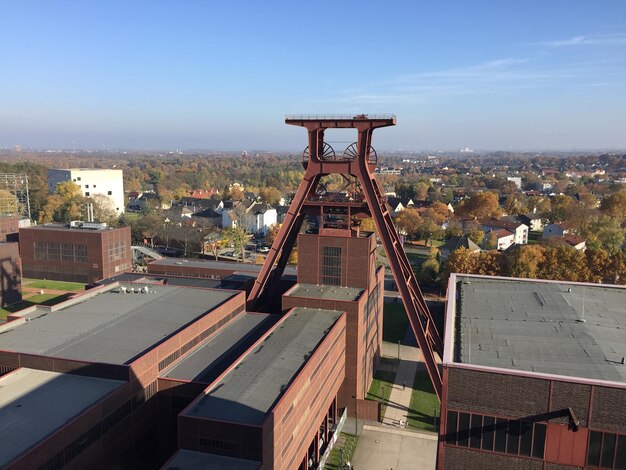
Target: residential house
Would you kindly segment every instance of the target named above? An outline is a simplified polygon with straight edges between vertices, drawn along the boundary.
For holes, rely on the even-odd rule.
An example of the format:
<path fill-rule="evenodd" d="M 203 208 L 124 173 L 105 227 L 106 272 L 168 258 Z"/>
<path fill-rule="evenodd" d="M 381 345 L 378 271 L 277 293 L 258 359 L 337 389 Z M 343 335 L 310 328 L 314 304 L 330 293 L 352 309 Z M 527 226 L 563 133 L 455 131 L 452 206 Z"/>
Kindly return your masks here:
<path fill-rule="evenodd" d="M 190 190 L 189 193 L 189 197 L 194 198 L 202 199 L 206 199 L 210 198 L 219 194 L 219 190 L 213 188 L 211 189 L 200 189 Z"/>
<path fill-rule="evenodd" d="M 412 208 L 415 204 L 413 200 L 409 198 L 391 197 L 387 197 L 387 204 L 389 208 L 392 215 L 396 215 L 403 210 L 410 207 Z"/>
<path fill-rule="evenodd" d="M 257 203 L 252 206 L 250 210 L 253 214 L 252 225 L 249 230 L 256 234 L 267 235 L 269 228 L 273 225 L 277 224 L 277 210 L 268 204 Z"/>
<path fill-rule="evenodd" d="M 448 259 L 452 252 L 456 251 L 457 249 L 464 248 L 471 250 L 473 252 L 480 252 L 480 247 L 470 239 L 469 239 L 467 235 L 462 236 L 454 236 L 448 239 L 439 249 L 441 260 L 443 263 Z"/>
<path fill-rule="evenodd" d="M 148 209 L 160 208 L 161 209 L 168 209 L 171 207 L 171 203 L 165 202 L 160 202 L 159 198 L 157 194 L 153 192 L 143 192 L 138 194 L 134 197 L 130 196 L 127 209 L 131 211 L 142 211 Z"/>
<path fill-rule="evenodd" d="M 197 221 L 198 224 L 205 227 L 214 227 L 219 228 L 222 224 L 222 214 L 216 210 L 212 208 L 206 208 L 192 214 L 191 218 Z"/>
<path fill-rule="evenodd" d="M 570 230 L 566 223 L 552 223 L 554 224 L 549 224 L 544 227 L 543 232 L 543 239 L 555 238 L 559 238 L 563 237 L 568 234 Z"/>
<path fill-rule="evenodd" d="M 221 211 L 224 206 L 223 202 L 217 198 L 195 198 L 190 196 L 188 197 L 184 197 L 179 199 L 176 204 L 180 206 L 185 206 L 190 207 L 193 213 L 209 208 L 214 210 L 219 213 L 221 213 Z"/>
<path fill-rule="evenodd" d="M 529 227 L 530 231 L 541 231 L 543 228 L 543 220 L 540 214 L 536 213 L 529 213 L 527 214 L 513 215 L 500 217 L 500 220 L 502 220 L 510 222 L 514 222 L 526 225 Z"/>
<path fill-rule="evenodd" d="M 577 250 L 584 251 L 586 250 L 586 241 L 580 237 L 573 235 L 569 235 L 564 238 L 564 241 L 570 246 L 571 246 Z"/>
<path fill-rule="evenodd" d="M 491 231 L 490 234 L 494 234 L 497 238 L 495 243 L 497 251 L 503 251 L 515 244 L 515 234 L 511 231 L 505 228 L 501 228 L 503 229 L 499 229 Z"/>
<path fill-rule="evenodd" d="M 241 227 L 250 232 L 256 234 L 266 235 L 270 226 L 278 223 L 277 210 L 271 206 L 266 204 L 253 202 L 248 200 L 242 201 L 224 201 L 224 207 L 222 211 L 222 228 Z"/>
<path fill-rule="evenodd" d="M 514 238 L 513 242 L 517 244 L 528 244 L 528 235 L 529 229 L 528 225 L 515 221 L 509 221 L 501 219 L 478 219 L 466 218 L 461 220 L 461 224 L 464 228 L 472 222 L 478 224 L 485 233 L 490 233 L 490 232 L 504 229 L 508 230 L 514 234 Z"/>

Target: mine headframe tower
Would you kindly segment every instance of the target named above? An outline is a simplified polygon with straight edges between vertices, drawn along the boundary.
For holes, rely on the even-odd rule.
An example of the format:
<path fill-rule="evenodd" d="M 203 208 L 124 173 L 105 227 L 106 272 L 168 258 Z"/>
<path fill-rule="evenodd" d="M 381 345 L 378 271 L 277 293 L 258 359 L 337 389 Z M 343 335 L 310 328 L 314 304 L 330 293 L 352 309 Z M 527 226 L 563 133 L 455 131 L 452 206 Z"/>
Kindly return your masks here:
<path fill-rule="evenodd" d="M 248 309 L 259 309 L 275 300 L 279 294 L 280 280 L 306 215 L 315 215 L 320 221 L 320 234 L 340 229 L 357 229 L 362 218 L 372 217 L 403 301 L 409 321 L 423 355 L 423 359 L 437 395 L 441 398 L 442 379 L 435 357 L 435 353 L 442 357 L 443 343 L 417 282 L 387 208 L 385 196 L 373 174 L 378 162 L 377 155 L 371 144 L 374 129 L 396 125 L 395 115 L 287 115 L 284 123 L 306 128 L 308 132 L 308 147 L 303 151 L 302 162 L 306 172 L 249 296 Z M 325 129 L 356 129 L 358 134 L 357 141 L 347 147 L 342 154 L 337 154 L 324 139 Z M 320 181 L 323 176 L 339 174 L 346 185 L 339 191 L 329 192 Z"/>

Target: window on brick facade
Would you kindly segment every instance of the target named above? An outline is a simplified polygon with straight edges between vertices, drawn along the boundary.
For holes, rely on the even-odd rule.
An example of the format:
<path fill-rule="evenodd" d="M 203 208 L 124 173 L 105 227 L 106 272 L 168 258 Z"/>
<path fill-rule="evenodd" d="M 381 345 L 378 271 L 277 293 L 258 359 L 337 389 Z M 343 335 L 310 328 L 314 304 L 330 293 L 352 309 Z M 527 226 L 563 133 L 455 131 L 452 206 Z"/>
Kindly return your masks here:
<path fill-rule="evenodd" d="M 327 285 L 341 285 L 342 261 L 342 247 L 330 247 L 326 246 L 323 247 L 322 266 L 322 284 Z"/>
<path fill-rule="evenodd" d="M 587 464 L 590 468 L 613 469 L 626 469 L 626 435 L 620 435 L 612 433 L 605 433 L 597 431 L 590 431 L 589 438 L 587 458 Z"/>
<path fill-rule="evenodd" d="M 445 440 L 447 444 L 478 449 L 495 452 L 543 459 L 546 434 L 546 424 L 528 421 L 516 420 L 452 411 L 448 411 L 446 418 L 446 433 Z"/>

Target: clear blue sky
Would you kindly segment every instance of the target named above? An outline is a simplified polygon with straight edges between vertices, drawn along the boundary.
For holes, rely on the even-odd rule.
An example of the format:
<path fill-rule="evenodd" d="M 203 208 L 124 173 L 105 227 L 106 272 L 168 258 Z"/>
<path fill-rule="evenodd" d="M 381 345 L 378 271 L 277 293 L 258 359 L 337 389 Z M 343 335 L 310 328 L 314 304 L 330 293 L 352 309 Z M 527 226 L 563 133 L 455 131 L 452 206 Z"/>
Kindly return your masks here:
<path fill-rule="evenodd" d="M 391 150 L 402 149 L 597 149 L 626 148 L 626 1 L 620 0 L 598 2 L 583 0 L 557 1 L 313 1 L 84 1 L 3 0 L 0 4 L 0 146 L 64 148 L 92 148 L 296 150 L 306 145 L 304 130 L 283 125 L 285 113 L 359 113 L 392 112 L 398 115 L 398 126 L 378 131 L 374 138 L 375 148 Z M 342 135 L 336 140 L 350 140 L 353 136 Z"/>

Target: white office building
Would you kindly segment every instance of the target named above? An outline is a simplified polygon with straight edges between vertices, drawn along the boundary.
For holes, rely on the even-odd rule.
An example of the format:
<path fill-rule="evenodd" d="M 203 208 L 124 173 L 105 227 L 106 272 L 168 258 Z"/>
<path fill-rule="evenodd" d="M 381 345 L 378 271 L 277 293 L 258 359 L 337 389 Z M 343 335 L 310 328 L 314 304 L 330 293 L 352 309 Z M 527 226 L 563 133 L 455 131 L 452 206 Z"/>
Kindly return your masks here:
<path fill-rule="evenodd" d="M 48 169 L 48 186 L 50 195 L 55 193 L 57 184 L 66 181 L 74 181 L 80 188 L 83 196 L 88 197 L 98 194 L 106 196 L 111 200 L 112 204 L 118 215 L 124 212 L 125 205 L 123 181 L 123 171 L 120 169 Z"/>

